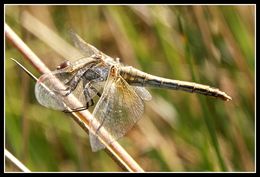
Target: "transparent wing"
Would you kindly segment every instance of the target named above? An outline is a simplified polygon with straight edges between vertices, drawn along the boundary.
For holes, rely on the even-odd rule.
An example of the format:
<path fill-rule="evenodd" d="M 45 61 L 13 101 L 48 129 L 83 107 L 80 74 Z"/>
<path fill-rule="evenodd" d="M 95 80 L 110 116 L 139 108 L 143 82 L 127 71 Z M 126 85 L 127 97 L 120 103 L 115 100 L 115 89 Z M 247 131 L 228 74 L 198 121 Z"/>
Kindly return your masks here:
<path fill-rule="evenodd" d="M 132 86 L 132 87 L 135 91 L 141 98 L 142 100 L 149 101 L 152 99 L 152 96 L 146 88 L 137 86 Z"/>
<path fill-rule="evenodd" d="M 104 56 L 108 58 L 112 58 L 110 57 L 99 50 L 97 48 L 86 42 L 78 35 L 72 30 L 70 30 L 70 34 L 71 38 L 74 43 L 75 47 L 76 47 L 85 55 L 83 56 L 90 57 L 94 54 L 99 55 L 97 54 L 102 54 Z"/>
<path fill-rule="evenodd" d="M 76 47 L 87 57 L 89 57 L 93 55 L 94 54 L 98 54 L 100 51 L 98 49 L 91 45 L 87 43 L 78 35 L 74 32 L 75 31 L 70 30 L 70 35 L 74 43 L 75 47 Z"/>
<path fill-rule="evenodd" d="M 144 104 L 142 99 L 138 96 L 133 88 L 120 76 L 114 78 L 110 76 L 107 82 L 102 95 L 95 108 L 93 114 L 94 118 L 91 122 L 91 130 L 95 133 L 90 133 L 90 140 L 91 146 L 93 151 L 97 151 L 105 147 L 98 139 L 96 135 L 100 133 L 103 130 L 107 132 L 106 137 L 107 143 L 111 143 L 116 140 L 125 135 L 141 117 L 144 110 Z"/>
<path fill-rule="evenodd" d="M 60 110 L 62 111 L 67 110 L 66 105 L 72 109 L 76 109 L 79 107 L 76 107 L 68 102 L 66 98 L 64 90 L 68 87 L 64 85 L 75 75 L 73 73 L 63 72 L 59 70 L 51 73 L 43 74 L 39 79 L 35 86 L 35 95 L 39 103 L 44 106 L 55 110 Z M 80 102 L 82 104 L 81 107 L 86 105 L 86 103 L 90 101 L 91 97 L 92 98 L 97 94 L 91 89 L 89 89 L 89 95 L 88 99 L 85 97 L 84 92 L 84 87 L 86 83 L 84 83 L 84 79 L 81 79 L 74 91 L 70 94 L 73 94 Z M 105 83 L 95 83 L 91 85 L 93 86 L 99 91 L 101 90 L 104 84 Z M 57 79 L 61 82 L 58 85 Z M 65 102 L 66 106 L 64 105 Z"/>

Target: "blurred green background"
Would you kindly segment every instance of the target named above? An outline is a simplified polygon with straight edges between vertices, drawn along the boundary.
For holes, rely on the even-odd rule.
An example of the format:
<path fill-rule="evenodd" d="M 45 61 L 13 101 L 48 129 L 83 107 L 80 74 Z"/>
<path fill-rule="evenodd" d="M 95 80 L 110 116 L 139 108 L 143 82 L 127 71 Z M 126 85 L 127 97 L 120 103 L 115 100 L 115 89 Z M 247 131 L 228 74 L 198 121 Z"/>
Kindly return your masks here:
<path fill-rule="evenodd" d="M 36 22 L 30 20 L 31 16 L 37 19 L 63 39 L 72 44 L 69 35 L 68 30 L 72 28 L 84 39 L 111 57 L 119 57 L 124 64 L 133 66 L 151 74 L 173 79 L 197 82 L 219 88 L 231 96 L 233 100 L 228 102 L 213 98 L 177 91 L 162 89 L 149 89 L 153 96 L 153 100 L 145 104 L 145 114 L 135 127 L 123 138 L 118 141 L 145 171 L 255 171 L 255 6 L 176 6 L 159 5 L 117 6 L 30 6 L 5 5 L 5 21 L 40 58 L 52 70 L 65 59 L 78 59 L 69 51 L 52 43 L 46 30 L 37 26 Z M 27 62 L 22 55 L 7 39 L 5 44 L 5 147 L 32 171 L 123 171 L 103 150 L 94 154 L 91 150 L 88 136 L 69 116 L 61 112 L 50 110 L 38 104 L 34 95 L 34 81 L 25 74 L 10 58 L 16 58 L 39 78 L 40 73 Z M 18 171 L 7 159 L 5 166 L 5 171 Z M 40 33 L 46 34 L 41 39 Z"/>

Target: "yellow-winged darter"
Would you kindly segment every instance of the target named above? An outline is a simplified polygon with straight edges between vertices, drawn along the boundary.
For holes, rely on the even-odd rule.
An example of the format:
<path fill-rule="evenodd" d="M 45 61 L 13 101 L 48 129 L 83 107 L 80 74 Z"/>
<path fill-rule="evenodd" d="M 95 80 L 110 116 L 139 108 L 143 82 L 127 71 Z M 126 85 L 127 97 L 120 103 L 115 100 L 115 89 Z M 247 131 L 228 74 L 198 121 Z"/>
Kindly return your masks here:
<path fill-rule="evenodd" d="M 87 43 L 72 31 L 71 35 L 75 45 L 82 53 L 84 57 L 73 62 L 66 61 L 57 67 L 53 72 L 42 75 L 36 84 L 35 89 L 35 94 L 39 103 L 46 107 L 67 112 L 80 111 L 87 109 L 94 104 L 93 98 L 98 95 L 100 98 L 95 107 L 93 113 L 93 120 L 90 121 L 90 141 L 93 152 L 106 147 L 96 138 L 102 129 L 109 133 L 107 136 L 108 143 L 115 141 L 126 134 L 141 117 L 144 110 L 144 101 L 148 101 L 152 99 L 151 95 L 145 87 L 155 87 L 164 88 L 202 94 L 208 96 L 219 98 L 225 101 L 231 100 L 230 96 L 216 88 L 205 85 L 195 83 L 169 79 L 164 78 L 148 74 L 130 66 L 126 66 L 121 64 L 118 59 L 114 59 L 103 53 L 93 46 Z M 66 100 L 66 97 L 72 93 L 80 102 L 81 106 L 70 105 Z M 58 79 L 60 84 L 54 81 Z"/>

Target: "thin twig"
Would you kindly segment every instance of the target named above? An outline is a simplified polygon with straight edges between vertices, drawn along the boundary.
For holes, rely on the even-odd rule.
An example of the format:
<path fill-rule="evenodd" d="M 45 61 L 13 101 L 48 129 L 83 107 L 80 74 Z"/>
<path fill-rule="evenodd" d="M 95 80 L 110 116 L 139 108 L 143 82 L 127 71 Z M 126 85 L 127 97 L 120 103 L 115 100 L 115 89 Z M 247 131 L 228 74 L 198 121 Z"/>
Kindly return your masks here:
<path fill-rule="evenodd" d="M 106 146 L 107 150 L 106 151 L 122 168 L 132 172 L 143 172 L 143 170 L 139 165 L 125 150 L 118 142 L 114 142 L 110 144 L 107 144 L 104 139 L 100 139 L 102 143 Z M 10 40 L 14 45 L 26 58 L 26 59 L 30 61 L 30 63 L 42 73 L 46 73 L 51 72 L 34 53 L 34 52 L 29 49 L 29 48 L 15 33 L 6 23 L 5 25 L 5 34 L 8 40 Z M 91 128 L 89 128 L 90 122 L 88 121 L 93 119 L 93 118 L 90 112 L 86 110 L 85 111 L 77 112 L 73 112 L 73 120 L 77 122 L 83 129 L 87 134 Z"/>
<path fill-rule="evenodd" d="M 32 172 L 23 164 L 13 155 L 12 155 L 6 148 L 4 152 L 6 157 L 16 166 L 21 170 L 24 172 L 28 172 L 26 173 Z"/>

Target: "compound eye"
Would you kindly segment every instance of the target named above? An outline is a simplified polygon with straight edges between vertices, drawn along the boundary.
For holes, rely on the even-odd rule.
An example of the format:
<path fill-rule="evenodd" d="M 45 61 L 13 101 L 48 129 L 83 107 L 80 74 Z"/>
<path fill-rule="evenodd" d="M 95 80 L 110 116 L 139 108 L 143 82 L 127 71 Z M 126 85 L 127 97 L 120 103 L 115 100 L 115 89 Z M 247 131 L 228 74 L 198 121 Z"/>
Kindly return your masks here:
<path fill-rule="evenodd" d="M 70 61 L 68 60 L 66 61 L 65 61 L 59 65 L 58 65 L 56 69 L 58 70 L 63 69 L 70 65 Z"/>

